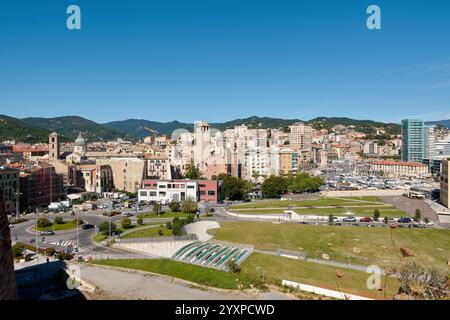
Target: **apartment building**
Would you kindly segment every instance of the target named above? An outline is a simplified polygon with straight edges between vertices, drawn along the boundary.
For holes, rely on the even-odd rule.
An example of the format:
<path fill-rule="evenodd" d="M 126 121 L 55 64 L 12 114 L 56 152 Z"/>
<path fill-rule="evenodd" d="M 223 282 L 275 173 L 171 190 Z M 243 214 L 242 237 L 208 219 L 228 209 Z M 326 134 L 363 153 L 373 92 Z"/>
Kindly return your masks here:
<path fill-rule="evenodd" d="M 48 206 L 51 202 L 60 201 L 65 199 L 65 193 L 63 185 L 63 175 L 57 174 L 54 167 L 46 163 L 41 163 L 23 171 L 19 177 L 21 197 L 20 198 L 20 210 L 22 211 L 26 210 L 30 212 L 36 209 Z"/>
<path fill-rule="evenodd" d="M 137 192 L 140 188 L 143 177 L 144 177 L 145 161 L 143 158 L 135 156 L 127 155 L 121 156 L 117 155 L 115 156 L 104 154 L 104 155 L 96 159 L 96 165 L 109 165 L 112 171 L 113 177 L 114 188 L 117 190 L 131 192 Z"/>
<path fill-rule="evenodd" d="M 169 180 L 172 179 L 171 168 L 170 162 L 168 157 L 162 156 L 151 156 L 145 155 L 146 167 L 146 178 L 151 179 Z"/>
<path fill-rule="evenodd" d="M 110 165 L 85 164 L 87 165 L 78 165 L 77 170 L 79 178 L 78 180 L 79 182 L 78 186 L 84 188 L 87 192 L 91 192 L 96 194 L 100 194 L 114 190 L 113 183 L 113 174 Z"/>
<path fill-rule="evenodd" d="M 312 142 L 312 127 L 305 125 L 304 123 L 298 122 L 290 126 L 289 143 L 290 148 L 297 148 L 303 151 L 310 151 Z"/>
<path fill-rule="evenodd" d="M 450 158 L 449 158 L 442 161 L 441 181 L 440 184 L 440 200 L 441 204 L 448 208 L 450 208 L 450 199 L 449 178 L 449 164 Z"/>
<path fill-rule="evenodd" d="M 8 215 L 16 212 L 17 197 L 19 197 L 19 179 L 20 171 L 16 169 L 5 167 L 0 167 L 0 194 L 3 194 L 5 205 L 5 211 Z"/>
<path fill-rule="evenodd" d="M 420 177 L 425 176 L 429 174 L 428 166 L 422 163 L 408 162 L 384 161 L 373 161 L 369 163 L 369 172 L 373 174 L 385 176 L 396 177 L 402 177 L 406 176 L 413 177 Z"/>

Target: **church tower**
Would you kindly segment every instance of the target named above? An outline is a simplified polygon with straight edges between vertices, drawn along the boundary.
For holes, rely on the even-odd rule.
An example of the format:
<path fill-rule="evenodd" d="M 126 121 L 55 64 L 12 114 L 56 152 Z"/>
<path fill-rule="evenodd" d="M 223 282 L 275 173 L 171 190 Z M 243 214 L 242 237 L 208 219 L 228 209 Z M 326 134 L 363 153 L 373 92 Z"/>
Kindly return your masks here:
<path fill-rule="evenodd" d="M 50 162 L 59 160 L 60 154 L 60 142 L 58 133 L 54 132 L 49 135 L 49 160 Z"/>

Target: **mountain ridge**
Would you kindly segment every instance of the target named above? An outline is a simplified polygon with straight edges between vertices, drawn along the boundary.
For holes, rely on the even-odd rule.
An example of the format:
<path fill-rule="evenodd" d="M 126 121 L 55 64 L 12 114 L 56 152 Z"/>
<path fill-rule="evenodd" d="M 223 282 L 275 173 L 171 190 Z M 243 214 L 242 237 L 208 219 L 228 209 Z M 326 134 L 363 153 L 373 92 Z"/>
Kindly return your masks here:
<path fill-rule="evenodd" d="M 112 140 L 122 138 L 133 140 L 143 138 L 151 134 L 144 128 L 147 127 L 155 130 L 162 135 L 170 135 L 175 129 L 186 129 L 192 132 L 194 127 L 192 123 L 181 122 L 177 120 L 163 122 L 144 119 L 129 119 L 100 123 L 78 116 L 65 116 L 49 118 L 41 117 L 28 117 L 20 119 L 0 114 L 0 141 L 13 140 L 31 143 L 47 141 L 49 132 L 56 131 L 61 135 L 63 141 L 74 141 L 81 131 L 88 141 Z M 309 120 L 251 116 L 223 122 L 211 123 L 209 124 L 220 131 L 244 124 L 252 128 L 280 128 L 286 131 L 289 126 L 296 122 L 303 122 L 317 129 L 329 129 L 338 124 L 355 126 L 356 130 L 374 136 L 377 128 L 382 128 L 391 134 L 400 134 L 400 123 L 387 123 L 370 120 L 362 120 L 345 117 L 317 117 Z M 436 121 L 429 121 L 426 123 L 435 123 L 450 128 L 450 120 L 440 120 Z"/>

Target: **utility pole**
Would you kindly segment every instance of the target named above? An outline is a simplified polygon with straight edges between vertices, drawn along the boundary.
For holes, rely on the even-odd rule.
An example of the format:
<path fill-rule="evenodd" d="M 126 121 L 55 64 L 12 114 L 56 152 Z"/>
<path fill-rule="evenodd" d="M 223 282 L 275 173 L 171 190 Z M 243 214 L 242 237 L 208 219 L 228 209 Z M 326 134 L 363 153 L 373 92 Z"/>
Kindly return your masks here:
<path fill-rule="evenodd" d="M 37 207 L 35 210 L 35 242 L 36 258 L 36 264 L 38 264 L 38 236 L 37 219 Z"/>

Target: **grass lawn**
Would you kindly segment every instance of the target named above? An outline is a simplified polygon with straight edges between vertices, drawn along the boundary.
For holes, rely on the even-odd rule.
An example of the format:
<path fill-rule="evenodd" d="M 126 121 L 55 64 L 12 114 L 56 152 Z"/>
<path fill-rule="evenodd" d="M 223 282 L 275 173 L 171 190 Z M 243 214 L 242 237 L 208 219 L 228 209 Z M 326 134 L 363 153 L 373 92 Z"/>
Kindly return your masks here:
<path fill-rule="evenodd" d="M 373 205 L 377 203 L 368 200 L 373 198 L 366 197 L 361 197 L 361 199 L 357 198 L 322 198 L 315 200 L 265 200 L 252 202 L 233 206 L 232 207 L 233 209 L 256 208 L 254 209 L 265 208 L 287 208 L 288 206 L 299 207 L 309 207 L 326 206 L 330 206 L 361 205 Z"/>
<path fill-rule="evenodd" d="M 94 260 L 93 264 L 105 265 L 128 268 L 152 272 L 165 275 L 171 276 L 193 282 L 202 285 L 226 289 L 238 289 L 238 284 L 241 283 L 244 288 L 248 288 L 251 282 L 248 278 L 244 277 L 240 274 L 238 275 L 218 270 L 175 261 L 167 259 L 128 259 L 123 260 Z"/>
<path fill-rule="evenodd" d="M 176 218 L 174 217 L 184 218 L 188 216 L 188 214 L 187 213 L 179 212 L 167 212 L 160 214 L 159 215 L 152 212 L 142 212 L 144 213 L 139 213 L 137 217 L 148 218 Z"/>
<path fill-rule="evenodd" d="M 339 279 L 339 287 L 343 292 L 375 298 L 378 297 L 378 290 L 369 290 L 366 283 L 370 274 L 355 270 L 341 269 L 330 266 L 320 264 L 259 253 L 253 253 L 241 266 L 241 273 L 252 279 L 264 275 L 266 282 L 281 285 L 281 280 L 288 280 L 317 286 L 333 290 L 338 290 L 336 280 L 336 270 L 343 272 L 344 276 Z M 391 298 L 396 294 L 399 287 L 399 281 L 395 278 L 389 276 L 387 284 L 387 298 Z"/>
<path fill-rule="evenodd" d="M 355 215 L 360 216 L 364 216 L 373 217 L 374 211 L 376 208 L 380 213 L 380 219 L 386 216 L 389 217 L 393 217 L 410 216 L 409 214 L 394 207 L 385 206 L 387 207 L 376 207 L 378 208 L 370 207 L 360 207 L 356 208 L 352 207 L 346 208 L 347 207 L 341 208 L 335 208 L 313 209 L 294 209 L 299 214 L 309 215 L 307 214 L 316 215 L 322 215 L 320 214 L 327 215 L 332 214 L 338 216 L 348 216 L 347 212 L 351 212 Z"/>
<path fill-rule="evenodd" d="M 224 222 L 216 232 L 216 239 L 254 245 L 256 249 L 275 251 L 279 248 L 301 251 L 312 258 L 321 257 L 323 253 L 330 255 L 333 260 L 358 264 L 376 264 L 382 266 L 387 265 L 394 266 L 398 264 L 399 260 L 391 242 L 389 228 L 373 228 L 320 225 L 278 224 L 258 222 Z M 450 231 L 437 229 L 419 229 L 399 228 L 393 230 L 393 237 L 397 247 L 405 247 L 415 252 L 415 257 L 406 258 L 428 266 L 434 266 L 441 269 L 448 269 L 447 261 L 450 257 Z"/>
<path fill-rule="evenodd" d="M 301 215 L 322 215 L 327 216 L 330 214 L 337 216 L 349 216 L 346 212 L 351 212 L 355 215 L 360 216 L 366 216 L 373 217 L 374 210 L 378 209 L 380 213 L 380 219 L 386 216 L 389 217 L 393 217 L 410 216 L 409 214 L 396 208 L 392 206 L 368 207 L 360 206 L 362 207 L 343 207 L 337 208 L 333 207 L 327 208 L 298 208 L 292 209 L 296 212 Z M 266 209 L 262 208 L 256 209 L 235 209 L 233 208 L 232 212 L 244 214 L 283 214 L 286 209 L 274 209 L 270 208 Z"/>
<path fill-rule="evenodd" d="M 100 233 L 100 234 L 95 235 L 93 238 L 94 241 L 99 242 L 100 242 L 106 239 L 107 238 L 109 237 L 106 235 L 104 235 Z"/>
<path fill-rule="evenodd" d="M 65 222 L 62 224 L 52 223 L 51 226 L 45 227 L 40 228 L 39 226 L 37 229 L 39 231 L 47 230 L 56 231 L 67 230 L 74 229 L 76 228 L 76 224 L 72 222 Z M 81 224 L 80 227 L 81 229 Z"/>
<path fill-rule="evenodd" d="M 165 236 L 173 236 L 172 231 L 166 228 L 165 226 L 161 227 L 158 225 L 156 225 L 151 227 L 139 230 L 134 231 L 120 237 L 123 239 L 142 238 L 164 237 Z M 159 235 L 159 230 L 163 231 L 163 235 Z"/>

